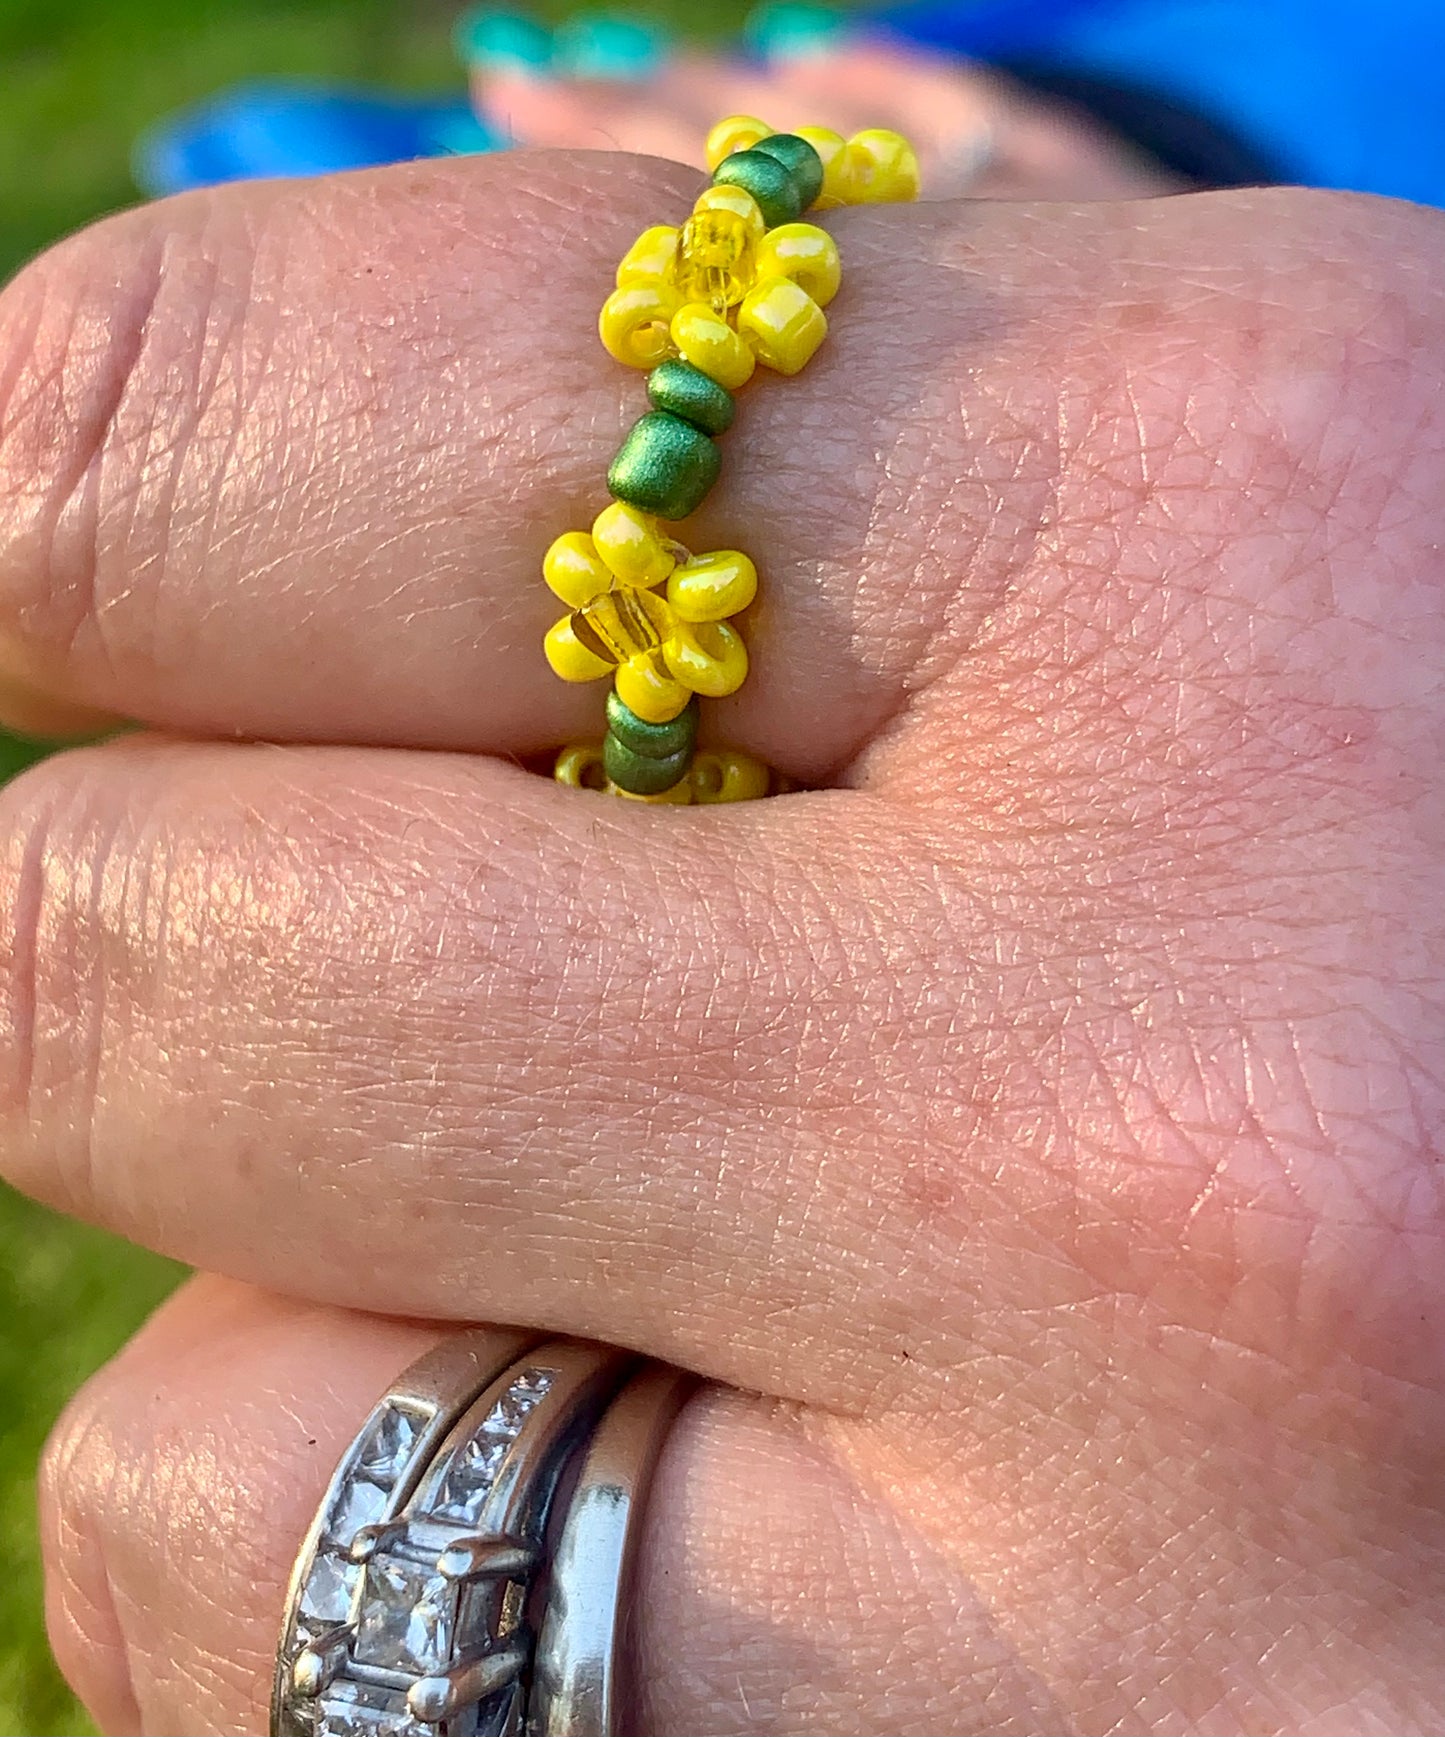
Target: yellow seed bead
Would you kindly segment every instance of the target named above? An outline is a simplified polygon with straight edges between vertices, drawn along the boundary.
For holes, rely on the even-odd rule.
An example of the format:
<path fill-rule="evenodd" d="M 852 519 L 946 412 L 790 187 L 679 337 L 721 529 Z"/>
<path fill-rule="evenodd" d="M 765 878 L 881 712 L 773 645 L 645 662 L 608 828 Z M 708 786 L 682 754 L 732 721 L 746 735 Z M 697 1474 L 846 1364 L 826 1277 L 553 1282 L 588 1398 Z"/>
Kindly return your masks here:
<path fill-rule="evenodd" d="M 754 353 L 735 330 L 710 307 L 695 303 L 683 307 L 673 316 L 670 330 L 672 342 L 685 360 L 730 391 L 740 388 L 750 379 L 755 367 Z"/>
<path fill-rule="evenodd" d="M 625 586 L 648 589 L 664 583 L 677 563 L 675 557 L 659 535 L 656 520 L 627 503 L 617 502 L 603 510 L 593 524 L 591 540 L 606 570 Z"/>
<path fill-rule="evenodd" d="M 599 319 L 599 331 L 603 344 L 614 358 L 630 366 L 649 370 L 674 352 L 667 328 L 682 303 L 682 298 L 671 285 L 658 282 L 639 282 L 615 291 L 604 304 Z"/>
<path fill-rule="evenodd" d="M 827 335 L 827 319 L 818 304 L 797 284 L 786 278 L 773 278 L 756 286 L 745 299 L 738 313 L 738 330 L 764 365 L 784 375 L 795 375 L 807 365 Z"/>
<path fill-rule="evenodd" d="M 573 609 L 583 606 L 611 587 L 614 576 L 601 558 L 593 538 L 584 532 L 567 532 L 555 540 L 544 557 L 543 576 L 553 592 Z"/>
<path fill-rule="evenodd" d="M 756 270 L 758 281 L 780 276 L 794 281 L 821 307 L 825 307 L 834 299 L 841 282 L 841 263 L 837 245 L 828 232 L 812 224 L 796 223 L 779 226 L 767 234 L 757 249 Z"/>
<path fill-rule="evenodd" d="M 846 172 L 849 203 L 907 202 L 918 199 L 921 183 L 919 161 L 912 145 L 898 133 L 885 129 L 867 129 L 852 136 L 848 142 Z"/>
<path fill-rule="evenodd" d="M 694 203 L 694 213 L 713 211 L 727 211 L 742 219 L 746 227 L 749 238 L 755 245 L 767 233 L 767 226 L 761 210 L 753 196 L 743 188 L 731 185 L 717 185 L 706 188 Z"/>
<path fill-rule="evenodd" d="M 846 196 L 849 166 L 844 156 L 847 140 L 840 134 L 827 128 L 802 126 L 793 130 L 817 151 L 824 168 L 824 186 L 815 208 L 822 209 L 840 206 L 850 202 Z"/>
<path fill-rule="evenodd" d="M 615 689 L 624 705 L 637 716 L 650 723 L 666 723 L 677 717 L 691 701 L 692 691 L 673 679 L 656 658 L 635 658 L 620 666 L 616 673 Z"/>
<path fill-rule="evenodd" d="M 685 777 L 668 791 L 652 795 L 639 795 L 609 782 L 606 787 L 608 794 L 634 802 L 650 805 L 690 805 L 694 799 L 692 787 L 689 779 Z"/>
<path fill-rule="evenodd" d="M 695 759 L 688 775 L 694 803 L 713 804 L 758 799 L 768 795 L 771 782 L 770 769 L 758 759 L 737 751 L 700 752 Z"/>
<path fill-rule="evenodd" d="M 697 556 L 675 567 L 668 582 L 667 599 L 675 614 L 685 622 L 700 623 L 721 621 L 747 608 L 755 598 L 758 584 L 757 570 L 750 558 L 741 552 L 724 550 Z"/>
<path fill-rule="evenodd" d="M 655 282 L 667 279 L 677 252 L 680 230 L 674 226 L 659 225 L 647 229 L 631 247 L 617 268 L 616 283 L 620 289 L 639 282 Z"/>
<path fill-rule="evenodd" d="M 554 777 L 557 782 L 575 788 L 604 789 L 608 782 L 604 773 L 602 751 L 599 743 L 572 744 L 560 751 L 554 766 Z"/>
<path fill-rule="evenodd" d="M 581 642 L 574 631 L 573 616 L 560 619 L 549 631 L 544 642 L 544 650 L 551 668 L 561 679 L 571 682 L 588 682 L 610 673 L 611 663 Z"/>
<path fill-rule="evenodd" d="M 675 679 L 694 692 L 709 698 L 722 698 L 736 691 L 745 680 L 748 672 L 748 657 L 744 643 L 736 631 L 724 622 L 690 625 L 679 621 L 662 649 L 668 668 Z"/>
<path fill-rule="evenodd" d="M 746 115 L 735 115 L 721 120 L 710 131 L 706 139 L 705 154 L 708 170 L 713 171 L 728 156 L 738 151 L 750 149 L 763 139 L 772 135 L 775 130 L 762 120 Z"/>

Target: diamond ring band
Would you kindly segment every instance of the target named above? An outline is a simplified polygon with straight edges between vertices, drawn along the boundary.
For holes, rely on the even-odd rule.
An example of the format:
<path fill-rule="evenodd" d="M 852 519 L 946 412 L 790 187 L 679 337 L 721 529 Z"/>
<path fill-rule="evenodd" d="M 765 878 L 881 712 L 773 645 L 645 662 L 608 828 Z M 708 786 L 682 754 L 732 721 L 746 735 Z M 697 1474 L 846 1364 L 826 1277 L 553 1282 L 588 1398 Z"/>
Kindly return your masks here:
<path fill-rule="evenodd" d="M 398 1377 L 344 1454 L 296 1561 L 279 1642 L 271 1723 L 271 1737 L 611 1737 L 620 1712 L 618 1647 L 646 1486 L 688 1379 L 611 1348 L 505 1332 L 459 1334 Z"/>

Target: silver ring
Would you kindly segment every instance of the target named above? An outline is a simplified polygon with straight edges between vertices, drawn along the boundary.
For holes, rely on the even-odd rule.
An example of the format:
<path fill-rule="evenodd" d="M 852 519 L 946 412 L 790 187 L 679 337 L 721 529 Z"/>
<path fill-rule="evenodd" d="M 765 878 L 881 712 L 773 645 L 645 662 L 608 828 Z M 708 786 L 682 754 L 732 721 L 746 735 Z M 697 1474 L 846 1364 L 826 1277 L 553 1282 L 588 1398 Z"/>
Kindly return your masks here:
<path fill-rule="evenodd" d="M 389 1522 L 402 1510 L 443 1441 L 475 1397 L 535 1342 L 538 1335 L 496 1330 L 462 1333 L 440 1344 L 404 1372 L 381 1399 L 341 1459 L 293 1567 L 281 1629 L 271 1709 L 271 1737 L 314 1737 L 318 1720 L 314 1702 L 294 1695 L 294 1675 L 300 1654 L 322 1646 L 348 1622 L 363 1570 L 349 1555 L 355 1539 L 365 1528 Z"/>
<path fill-rule="evenodd" d="M 534 1651 L 527 1620 L 557 1483 L 636 1359 L 612 1348 L 556 1340 L 528 1351 L 488 1385 L 451 1429 L 405 1501 L 354 1532 L 348 1555 L 360 1578 L 351 1584 L 347 1618 L 294 1653 L 286 1699 L 305 1737 L 515 1737 L 523 1725 L 525 1681 Z"/>
<path fill-rule="evenodd" d="M 651 1365 L 629 1383 L 605 1414 L 588 1443 L 552 1554 L 545 1610 L 532 1671 L 526 1723 L 527 1737 L 615 1737 L 630 1697 L 623 1675 L 627 1653 L 625 1629 L 632 1607 L 631 1588 L 647 1491 L 666 1437 L 696 1379 L 666 1366 Z"/>

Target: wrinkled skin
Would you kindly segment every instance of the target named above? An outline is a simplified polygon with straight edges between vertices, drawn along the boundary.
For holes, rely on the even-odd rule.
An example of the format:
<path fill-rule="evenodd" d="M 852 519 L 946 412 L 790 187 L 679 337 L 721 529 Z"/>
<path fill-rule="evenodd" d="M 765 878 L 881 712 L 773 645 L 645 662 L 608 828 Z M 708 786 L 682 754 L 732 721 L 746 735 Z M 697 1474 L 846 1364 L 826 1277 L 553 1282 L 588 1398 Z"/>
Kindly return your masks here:
<path fill-rule="evenodd" d="M 43 1477 L 53 1634 L 62 1663 L 108 1732 L 259 1732 L 284 1573 L 332 1465 L 374 1394 L 437 1330 L 369 1316 L 518 1322 L 635 1346 L 708 1376 L 668 1450 L 651 1513 L 640 1596 L 641 1733 L 1407 1733 L 1445 1723 L 1439 1624 L 1445 1581 L 1441 695 L 1445 521 L 1445 218 L 1382 203 L 1281 191 L 1084 207 L 945 204 L 834 215 L 848 273 L 827 348 L 804 376 L 750 388 L 718 490 L 688 540 L 754 552 L 766 587 L 748 625 L 755 675 L 706 727 L 821 789 L 734 809 L 652 810 L 558 789 L 507 760 L 597 729 L 600 694 L 555 683 L 538 648 L 556 606 L 536 574 L 549 539 L 588 521 L 641 389 L 590 337 L 612 264 L 640 228 L 685 204 L 696 174 L 652 161 L 555 153 L 214 193 L 122 217 L 67 243 L 21 276 L 0 304 L 0 659 L 11 718 L 114 711 L 154 732 L 45 763 L 0 796 L 0 1154 L 21 1188 L 207 1269 L 82 1396 L 58 1431 Z"/>

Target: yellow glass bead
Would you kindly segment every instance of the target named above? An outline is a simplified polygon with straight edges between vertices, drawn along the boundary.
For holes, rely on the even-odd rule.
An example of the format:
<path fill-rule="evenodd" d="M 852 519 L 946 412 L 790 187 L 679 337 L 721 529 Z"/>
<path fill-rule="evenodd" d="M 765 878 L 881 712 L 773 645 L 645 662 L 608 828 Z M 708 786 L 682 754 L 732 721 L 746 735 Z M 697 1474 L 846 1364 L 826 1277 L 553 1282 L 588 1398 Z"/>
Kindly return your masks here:
<path fill-rule="evenodd" d="M 559 621 L 549 630 L 544 642 L 545 654 L 552 669 L 562 680 L 572 682 L 590 682 L 609 673 L 613 663 L 577 638 L 574 626 L 575 616 L 566 616 Z"/>
<path fill-rule="evenodd" d="M 757 569 L 749 557 L 741 552 L 724 550 L 693 557 L 675 567 L 668 581 L 667 600 L 676 615 L 683 621 L 697 623 L 721 621 L 747 608 L 755 598 L 758 582 Z"/>
<path fill-rule="evenodd" d="M 608 592 L 574 613 L 570 619 L 574 636 L 581 645 L 612 664 L 621 664 L 639 654 L 656 650 L 674 630 L 672 612 L 662 597 L 645 590 L 620 589 Z"/>
<path fill-rule="evenodd" d="M 593 538 L 585 532 L 567 532 L 555 540 L 544 557 L 543 572 L 545 580 L 554 593 L 573 609 L 583 606 L 611 587 L 614 575 L 601 559 Z"/>
<path fill-rule="evenodd" d="M 920 167 L 914 147 L 901 135 L 888 129 L 867 129 L 853 135 L 848 142 L 846 173 L 849 203 L 907 202 L 918 199 L 921 183 Z"/>
<path fill-rule="evenodd" d="M 819 305 L 797 284 L 786 278 L 774 278 L 758 284 L 745 299 L 738 314 L 738 330 L 763 364 L 784 375 L 795 375 L 807 365 L 827 335 L 827 319 Z"/>
<path fill-rule="evenodd" d="M 651 805 L 690 805 L 694 799 L 690 780 L 684 777 L 680 782 L 667 791 L 651 795 L 643 795 L 625 790 L 620 786 L 609 782 L 606 787 L 608 794 L 631 801 Z"/>
<path fill-rule="evenodd" d="M 781 276 L 794 281 L 822 308 L 833 300 L 841 283 L 841 261 L 836 243 L 827 231 L 806 222 L 779 226 L 767 234 L 757 250 L 756 274 L 759 281 Z"/>
<path fill-rule="evenodd" d="M 771 775 L 768 766 L 755 758 L 737 751 L 704 751 L 695 757 L 689 775 L 693 801 L 699 804 L 711 804 L 760 799 L 769 793 Z"/>
<path fill-rule="evenodd" d="M 658 532 L 657 521 L 626 502 L 615 502 L 602 511 L 594 523 L 590 540 L 605 567 L 624 586 L 646 589 L 659 585 L 669 578 L 677 560 Z"/>
<path fill-rule="evenodd" d="M 692 625 L 678 621 L 663 649 L 668 668 L 675 679 L 698 694 L 712 698 L 722 698 L 736 691 L 745 680 L 748 672 L 748 657 L 744 643 L 736 631 L 723 621 Z"/>
<path fill-rule="evenodd" d="M 676 226 L 657 225 L 646 230 L 631 247 L 617 268 L 616 285 L 621 289 L 638 282 L 653 282 L 665 280 L 670 273 L 677 252 L 680 230 Z"/>
<path fill-rule="evenodd" d="M 605 789 L 608 782 L 603 767 L 603 757 L 600 743 L 572 744 L 560 751 L 554 766 L 554 777 L 557 782 L 575 788 L 586 788 L 600 791 Z"/>
<path fill-rule="evenodd" d="M 746 226 L 749 239 L 755 245 L 767 233 L 767 226 L 761 210 L 753 196 L 741 187 L 726 184 L 707 187 L 694 203 L 694 212 L 727 211 L 740 218 Z"/>
<path fill-rule="evenodd" d="M 683 300 L 673 285 L 660 282 L 638 282 L 614 291 L 604 304 L 599 319 L 599 332 L 605 347 L 614 358 L 627 365 L 649 370 L 674 352 L 667 328 Z"/>
<path fill-rule="evenodd" d="M 752 275 L 750 257 L 752 243 L 746 218 L 725 209 L 706 209 L 693 215 L 684 226 L 670 280 L 685 302 L 706 304 L 722 317 L 728 308 L 741 301 Z"/>
<path fill-rule="evenodd" d="M 635 715 L 650 723 L 666 723 L 679 716 L 692 699 L 692 691 L 675 680 L 656 657 L 631 659 L 616 670 L 615 687 L 619 698 Z"/>
<path fill-rule="evenodd" d="M 847 141 L 842 135 L 830 129 L 818 127 L 801 126 L 794 129 L 795 134 L 814 147 L 823 163 L 824 173 L 823 191 L 815 205 L 817 209 L 835 208 L 849 202 L 846 196 L 849 167 L 844 155 Z"/>
<path fill-rule="evenodd" d="M 745 115 L 735 115 L 719 121 L 708 133 L 705 148 L 705 157 L 709 171 L 715 170 L 726 157 L 738 151 L 751 148 L 776 130 L 760 119 Z"/>
<path fill-rule="evenodd" d="M 729 391 L 739 389 L 752 377 L 756 363 L 754 353 L 734 329 L 710 307 L 695 303 L 683 307 L 673 316 L 670 330 L 671 340 L 684 359 Z"/>

